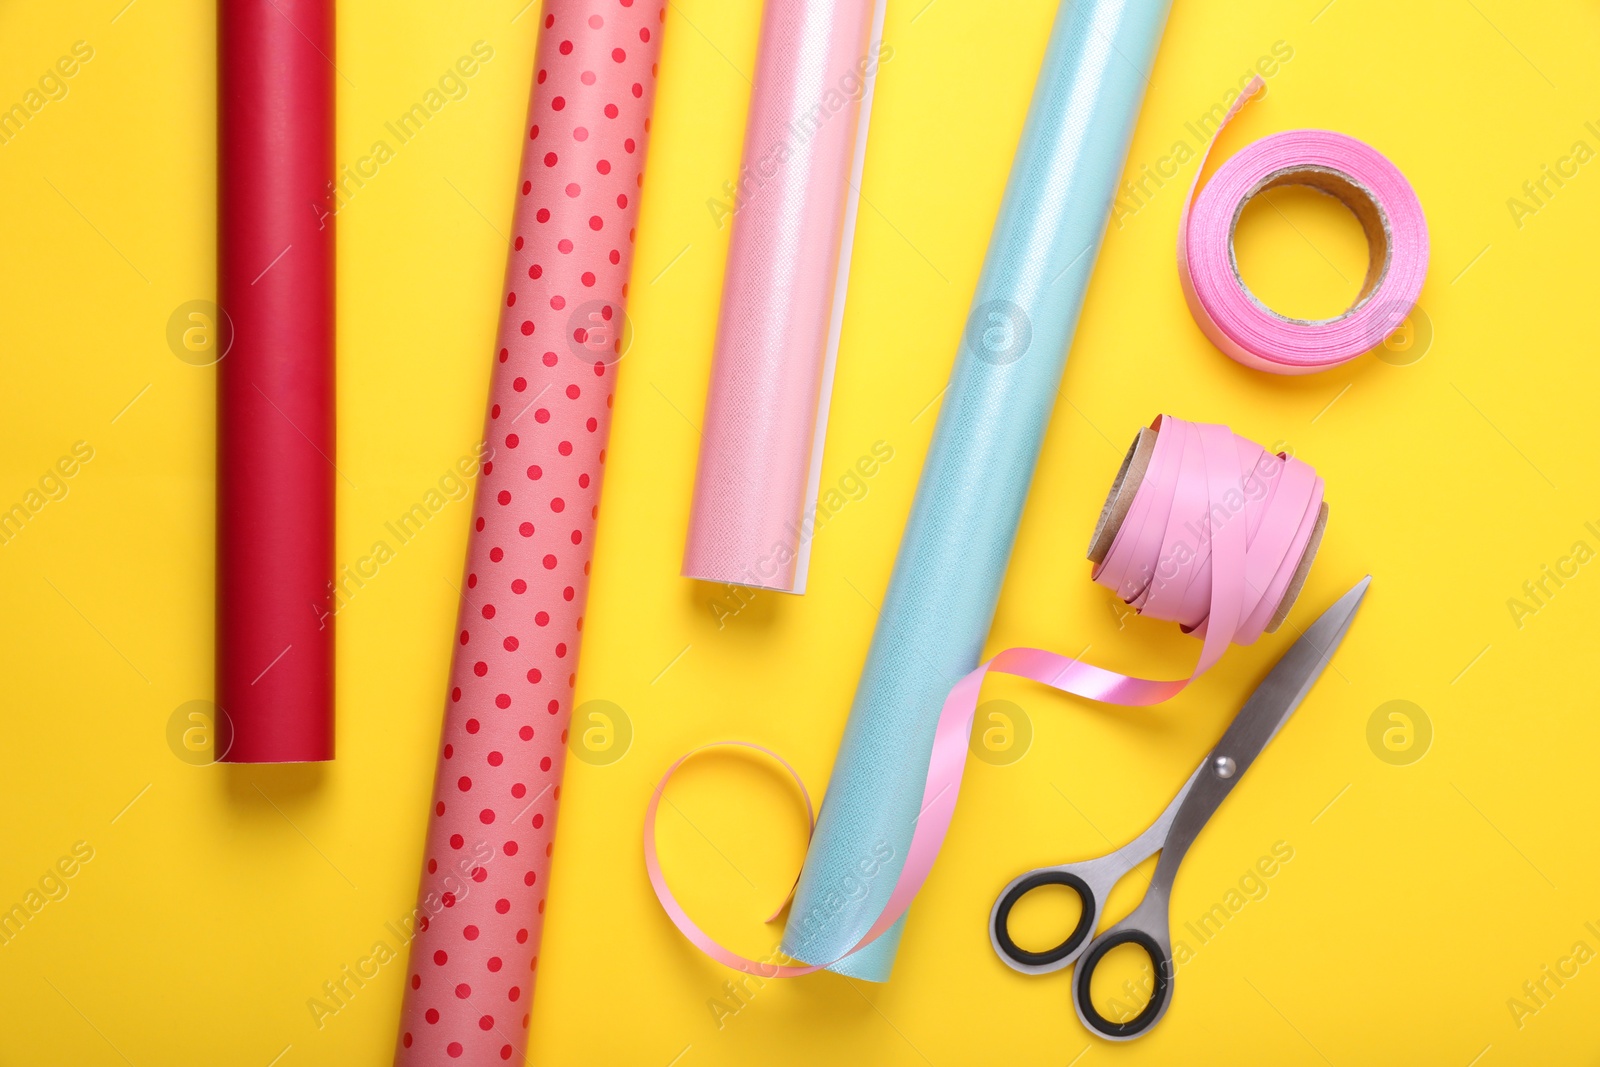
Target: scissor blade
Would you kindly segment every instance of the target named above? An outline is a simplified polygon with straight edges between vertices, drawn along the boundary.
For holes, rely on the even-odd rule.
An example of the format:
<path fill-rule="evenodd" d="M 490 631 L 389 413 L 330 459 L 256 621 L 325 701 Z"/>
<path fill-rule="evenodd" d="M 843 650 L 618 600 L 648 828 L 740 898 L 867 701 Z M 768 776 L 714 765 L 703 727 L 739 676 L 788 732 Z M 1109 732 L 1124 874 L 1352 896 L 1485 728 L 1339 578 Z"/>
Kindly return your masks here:
<path fill-rule="evenodd" d="M 1216 754 L 1233 759 L 1240 773 L 1251 764 L 1302 702 L 1324 671 L 1349 629 L 1371 582 L 1370 575 L 1360 581 L 1321 615 L 1287 651 L 1249 698 L 1225 733 L 1215 750 Z"/>
<path fill-rule="evenodd" d="M 1161 858 L 1152 879 L 1152 887 L 1169 893 L 1180 862 L 1204 825 L 1315 684 L 1347 632 L 1371 581 L 1367 576 L 1322 614 L 1289 649 L 1255 690 L 1207 758 L 1178 811 L 1163 846 Z"/>

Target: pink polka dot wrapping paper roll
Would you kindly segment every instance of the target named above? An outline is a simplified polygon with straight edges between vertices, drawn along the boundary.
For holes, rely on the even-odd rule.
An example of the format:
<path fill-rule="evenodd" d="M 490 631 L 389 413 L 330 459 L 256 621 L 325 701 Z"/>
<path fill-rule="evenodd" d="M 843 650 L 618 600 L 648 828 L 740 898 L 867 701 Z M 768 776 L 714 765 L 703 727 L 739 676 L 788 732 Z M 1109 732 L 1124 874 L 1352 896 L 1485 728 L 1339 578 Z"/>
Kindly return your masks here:
<path fill-rule="evenodd" d="M 445 717 L 395 1061 L 404 1067 L 522 1063 L 525 1053 L 616 371 L 627 340 L 624 308 L 665 7 L 660 0 L 545 0 L 487 415 L 486 451 L 476 496 Z"/>

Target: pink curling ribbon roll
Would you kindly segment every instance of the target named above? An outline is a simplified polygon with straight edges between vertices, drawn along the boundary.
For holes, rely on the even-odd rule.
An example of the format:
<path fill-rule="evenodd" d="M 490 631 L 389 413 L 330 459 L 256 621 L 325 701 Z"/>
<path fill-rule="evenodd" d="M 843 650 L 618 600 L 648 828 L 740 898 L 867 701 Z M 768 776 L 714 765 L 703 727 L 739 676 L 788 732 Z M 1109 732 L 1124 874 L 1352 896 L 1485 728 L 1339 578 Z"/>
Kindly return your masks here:
<path fill-rule="evenodd" d="M 1430 259 L 1428 230 L 1420 202 L 1404 175 L 1376 149 L 1343 134 L 1319 129 L 1277 133 L 1249 145 L 1224 163 L 1202 190 L 1198 183 L 1207 159 L 1202 158 L 1182 216 L 1178 236 L 1178 265 L 1185 295 L 1197 324 L 1217 348 L 1244 365 L 1278 374 L 1307 374 L 1341 365 L 1376 347 L 1403 322 L 1417 302 Z M 1336 197 L 1356 215 L 1367 238 L 1370 254 L 1368 269 L 1355 304 L 1337 317 L 1316 321 L 1288 318 L 1266 307 L 1244 286 L 1232 240 L 1245 204 L 1261 192 L 1286 185 L 1304 185 Z M 1231 107 L 1217 133 L 1265 86 L 1258 76 Z"/>
<path fill-rule="evenodd" d="M 665 4 L 660 0 L 544 0 L 512 232 L 485 432 L 487 452 L 477 487 L 442 735 L 395 1061 L 401 1067 L 523 1063 L 546 894 L 617 365 L 626 343 L 624 311 Z"/>
<path fill-rule="evenodd" d="M 894 53 L 881 42 L 884 0 L 766 0 L 740 173 L 719 218 L 733 221 L 683 572 L 686 577 L 799 593 L 805 590 L 834 366 L 840 338 L 876 70 Z"/>
<path fill-rule="evenodd" d="M 1175 696 L 1213 665 L 1231 644 L 1249 644 L 1284 621 L 1308 573 L 1328 518 L 1321 478 L 1299 459 L 1271 453 L 1222 426 L 1190 423 L 1162 415 L 1136 437 L 1108 497 L 1089 548 L 1094 580 L 1110 588 L 1142 614 L 1175 622 L 1204 640 L 1197 664 L 1187 679 L 1157 680 L 1125 675 L 1040 649 L 1012 648 L 998 654 L 955 683 L 942 706 L 918 817 L 904 865 L 884 908 L 840 959 L 863 948 L 898 921 L 926 880 L 944 842 L 960 788 L 975 710 L 983 681 L 990 672 L 1026 678 L 1081 697 L 1124 706 L 1150 706 Z M 655 825 L 662 793 L 675 771 L 709 744 L 686 755 L 668 767 L 648 803 L 643 827 L 646 870 L 662 908 L 685 937 L 718 963 L 762 977 L 795 977 L 824 969 L 839 960 L 797 966 L 747 958 L 717 943 L 693 921 L 669 889 L 656 846 Z M 744 742 L 726 742 L 773 756 L 805 790 L 794 768 L 770 750 Z"/>

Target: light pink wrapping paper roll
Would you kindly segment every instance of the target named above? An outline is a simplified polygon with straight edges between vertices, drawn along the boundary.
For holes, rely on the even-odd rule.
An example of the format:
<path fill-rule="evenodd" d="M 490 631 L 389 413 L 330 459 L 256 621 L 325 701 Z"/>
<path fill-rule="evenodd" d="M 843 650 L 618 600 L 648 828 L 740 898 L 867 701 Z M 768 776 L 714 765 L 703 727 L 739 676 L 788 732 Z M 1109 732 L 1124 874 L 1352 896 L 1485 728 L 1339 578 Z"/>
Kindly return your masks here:
<path fill-rule="evenodd" d="M 766 0 L 743 153 L 683 574 L 687 577 L 804 593 L 827 410 L 843 311 L 873 83 L 880 62 L 893 54 L 881 45 L 882 0 Z"/>
<path fill-rule="evenodd" d="M 424 867 L 395 1063 L 406 1067 L 523 1062 L 543 915 L 616 368 L 625 340 L 623 315 L 664 9 L 660 0 L 545 0 L 533 89 L 486 429 L 489 453 L 478 487 Z"/>

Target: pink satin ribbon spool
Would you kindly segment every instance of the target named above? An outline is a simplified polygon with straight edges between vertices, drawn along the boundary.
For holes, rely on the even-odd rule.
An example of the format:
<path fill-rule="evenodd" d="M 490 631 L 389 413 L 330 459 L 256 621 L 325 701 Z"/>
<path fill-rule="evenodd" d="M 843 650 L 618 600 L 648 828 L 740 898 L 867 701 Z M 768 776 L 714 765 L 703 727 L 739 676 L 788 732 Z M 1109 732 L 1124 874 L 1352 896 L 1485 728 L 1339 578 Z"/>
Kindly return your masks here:
<path fill-rule="evenodd" d="M 841 331 L 875 76 L 880 64 L 894 55 L 882 42 L 883 0 L 766 0 L 740 173 L 732 199 L 732 230 L 682 574 L 686 577 L 795 593 L 805 591 L 830 394 Z"/>
<path fill-rule="evenodd" d="M 1429 260 L 1429 234 L 1420 201 L 1404 175 L 1377 150 L 1344 134 L 1321 130 L 1296 130 L 1275 134 L 1254 142 L 1226 161 L 1201 190 L 1198 183 L 1207 159 L 1202 157 L 1179 224 L 1178 265 L 1185 295 L 1196 322 L 1216 347 L 1245 366 L 1280 374 L 1308 374 L 1341 365 L 1376 347 L 1404 321 L 1419 297 Z M 1354 306 L 1326 320 L 1293 319 L 1269 309 L 1251 293 L 1242 280 L 1234 248 L 1234 233 L 1245 205 L 1259 193 L 1284 185 L 1306 185 L 1340 199 L 1359 219 L 1370 246 L 1369 268 Z M 1218 134 L 1248 101 L 1265 89 L 1258 77 L 1233 104 L 1218 129 Z"/>
<path fill-rule="evenodd" d="M 961 679 L 949 692 L 940 713 L 920 810 L 904 866 L 884 908 L 844 956 L 867 946 L 899 919 L 926 880 L 943 845 L 959 791 L 982 682 L 990 672 L 1026 678 L 1087 699 L 1127 706 L 1149 706 L 1175 696 L 1213 665 L 1231 644 L 1249 644 L 1280 623 L 1297 595 L 1318 546 L 1327 515 L 1322 481 L 1310 466 L 1294 458 L 1271 453 L 1222 426 L 1190 423 L 1162 415 L 1134 441 L 1090 543 L 1096 581 L 1110 588 L 1142 614 L 1175 622 L 1204 639 L 1200 657 L 1188 678 L 1163 680 L 1126 675 L 1039 649 L 1013 648 L 1001 652 Z M 762 977 L 796 977 L 826 968 L 838 960 L 796 965 L 748 958 L 719 944 L 694 922 L 669 889 L 656 846 L 655 825 L 663 790 L 677 770 L 698 752 L 725 745 L 754 749 L 778 760 L 806 793 L 797 771 L 773 751 L 749 742 L 722 742 L 694 750 L 671 764 L 654 790 L 643 821 L 646 871 L 663 909 L 685 937 L 718 963 Z"/>

